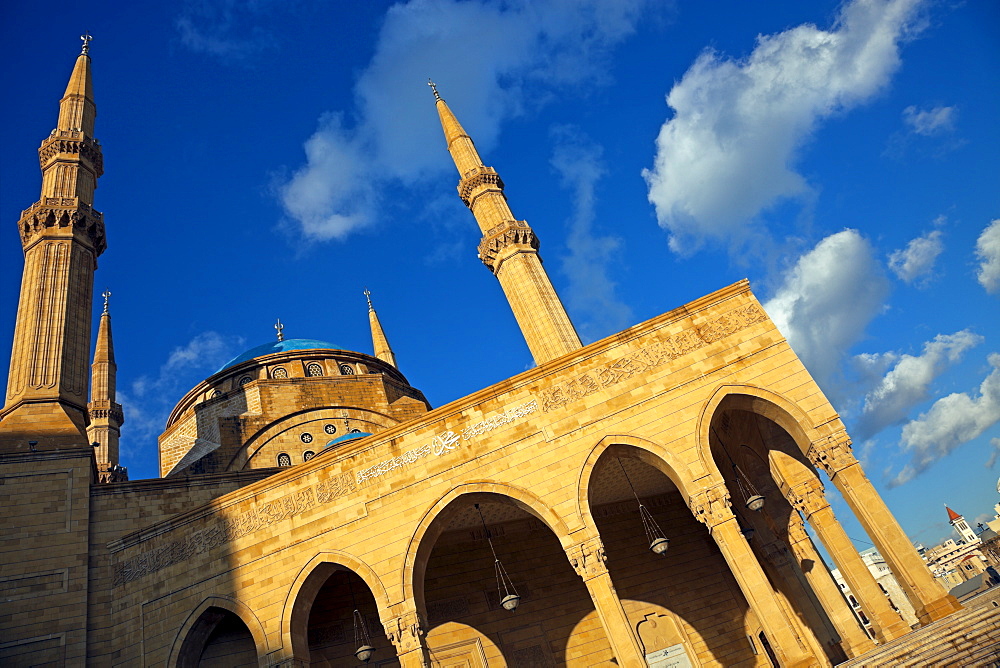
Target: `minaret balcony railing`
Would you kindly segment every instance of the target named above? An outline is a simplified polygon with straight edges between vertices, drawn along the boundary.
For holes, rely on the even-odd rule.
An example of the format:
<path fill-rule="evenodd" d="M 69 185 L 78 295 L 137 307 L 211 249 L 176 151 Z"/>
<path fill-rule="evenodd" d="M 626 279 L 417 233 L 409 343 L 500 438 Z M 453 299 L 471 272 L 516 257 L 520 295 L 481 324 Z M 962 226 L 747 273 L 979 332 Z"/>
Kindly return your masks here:
<path fill-rule="evenodd" d="M 502 192 L 504 188 L 504 183 L 496 171 L 491 167 L 483 166 L 469 172 L 462 178 L 458 186 L 458 190 L 460 197 L 465 204 L 471 208 L 473 200 L 473 192 L 483 186 L 491 187 Z"/>
<path fill-rule="evenodd" d="M 95 254 L 100 255 L 106 248 L 105 230 L 102 214 L 77 198 L 45 198 L 23 211 L 18 225 L 22 243 L 25 247 L 38 234 L 49 229 L 76 229 L 86 234 L 94 248 Z"/>
<path fill-rule="evenodd" d="M 54 158 L 61 155 L 73 157 L 78 156 L 89 162 L 93 167 L 97 177 L 103 176 L 103 157 L 100 144 L 94 139 L 84 136 L 82 132 L 69 132 L 77 136 L 67 138 L 53 135 L 45 139 L 39 149 L 39 163 L 43 170 L 51 163 Z M 69 131 L 60 131 L 61 136 Z"/>

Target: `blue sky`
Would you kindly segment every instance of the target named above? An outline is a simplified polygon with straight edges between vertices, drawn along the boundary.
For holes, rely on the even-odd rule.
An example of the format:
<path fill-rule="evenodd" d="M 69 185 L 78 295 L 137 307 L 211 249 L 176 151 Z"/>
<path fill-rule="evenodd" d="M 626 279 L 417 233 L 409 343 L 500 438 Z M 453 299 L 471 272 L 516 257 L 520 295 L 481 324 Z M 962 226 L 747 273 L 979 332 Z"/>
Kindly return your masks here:
<path fill-rule="evenodd" d="M 6 369 L 22 263 L 15 220 L 39 195 L 36 147 L 54 126 L 58 103 L 85 29 L 91 32 L 98 138 L 104 146 L 106 171 L 94 199 L 106 222 L 110 249 L 99 259 L 96 292 L 110 288 L 121 400 L 126 410 L 121 456 L 133 479 L 156 476 L 156 438 L 171 407 L 189 388 L 241 351 L 272 339 L 277 316 L 286 324 L 285 336 L 329 340 L 344 348 L 371 351 L 363 289 L 369 287 L 404 374 L 437 406 L 518 373 L 533 364 L 498 285 L 476 258 L 479 230 L 453 189 L 458 178 L 444 146 L 426 78 L 433 79 L 485 157 L 502 174 L 514 214 L 529 221 L 542 241 L 541 255 L 585 342 L 591 342 L 745 277 L 845 420 L 870 477 L 913 539 L 931 544 L 949 534 L 943 502 L 975 521 L 993 514 L 1000 447 L 1000 185 L 995 157 L 1000 143 L 1000 8 L 995 4 L 910 0 L 801 3 L 422 0 L 350 3 L 203 0 L 168 3 L 32 3 L 16 0 L 0 9 L 0 34 L 8 56 L 0 74 L 8 99 L 0 126 L 5 156 L 0 171 L 0 327 Z M 864 547 L 862 530 L 848 520 L 848 531 Z"/>

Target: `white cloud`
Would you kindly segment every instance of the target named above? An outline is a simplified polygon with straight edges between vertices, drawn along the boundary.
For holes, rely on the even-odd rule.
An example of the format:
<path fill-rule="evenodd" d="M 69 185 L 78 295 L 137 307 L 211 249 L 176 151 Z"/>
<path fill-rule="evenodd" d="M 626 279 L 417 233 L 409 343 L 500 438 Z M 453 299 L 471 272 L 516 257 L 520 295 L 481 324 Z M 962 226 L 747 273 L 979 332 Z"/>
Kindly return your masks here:
<path fill-rule="evenodd" d="M 354 92 L 355 121 L 347 124 L 341 115 L 326 115 L 306 145 L 306 162 L 279 190 L 286 214 L 300 225 L 305 236 L 318 239 L 340 238 L 372 221 L 377 213 L 377 191 L 393 181 L 410 184 L 450 168 L 426 77 L 433 77 L 445 97 L 481 150 L 487 152 L 495 144 L 502 122 L 523 112 L 526 104 L 535 103 L 573 84 L 606 80 L 605 63 L 611 48 L 631 33 L 647 0 L 608 3 L 597 0 L 493 1 L 413 0 L 392 6 L 386 14 L 371 61 L 361 73 Z"/>
<path fill-rule="evenodd" d="M 809 195 L 812 191 L 805 178 L 794 169 L 795 156 L 821 119 L 863 103 L 884 88 L 899 65 L 899 43 L 913 27 L 919 0 L 856 0 L 844 6 L 832 30 L 825 31 L 807 23 L 774 35 L 759 36 L 754 51 L 745 60 L 733 60 L 710 50 L 702 54 L 669 93 L 667 103 L 675 113 L 659 130 L 654 168 L 644 171 L 650 202 L 654 204 L 660 226 L 669 231 L 671 249 L 680 252 L 695 250 L 704 240 L 738 240 L 749 233 L 747 222 L 780 199 Z"/>
<path fill-rule="evenodd" d="M 903 110 L 903 121 L 914 133 L 925 136 L 931 136 L 944 133 L 953 129 L 955 120 L 957 116 L 957 108 L 940 106 L 929 109 L 920 109 L 914 106 L 909 106 Z"/>
<path fill-rule="evenodd" d="M 928 398 L 928 390 L 932 381 L 945 370 L 946 366 L 958 362 L 965 351 L 983 342 L 984 338 L 967 330 L 948 335 L 939 335 L 924 344 L 922 354 L 918 356 L 904 354 L 899 357 L 898 361 L 875 388 L 866 395 L 862 414 L 854 430 L 858 438 L 869 439 L 886 427 L 905 419 L 910 409 Z"/>
<path fill-rule="evenodd" d="M 985 465 L 986 468 L 993 468 L 1000 457 L 1000 438 L 993 438 L 990 440 L 991 452 L 990 456 Z"/>
<path fill-rule="evenodd" d="M 979 436 L 987 429 L 1000 420 L 1000 353 L 989 354 L 988 360 L 993 369 L 980 385 L 978 397 L 973 397 L 966 393 L 954 393 L 937 400 L 928 411 L 904 426 L 901 435 L 901 448 L 910 455 L 910 461 L 889 483 L 891 488 L 908 482 L 959 446 Z"/>
<path fill-rule="evenodd" d="M 631 309 L 617 298 L 615 291 L 616 285 L 609 275 L 610 268 L 619 255 L 620 238 L 595 235 L 593 231 L 595 215 L 595 185 L 605 173 L 601 148 L 572 127 L 560 127 L 553 130 L 556 144 L 551 163 L 559 174 L 562 186 L 572 191 L 574 196 L 574 209 L 566 244 L 570 253 L 563 258 L 563 269 L 571 280 L 567 295 L 567 304 L 569 311 L 583 315 L 578 320 L 581 336 L 586 342 L 595 340 L 626 327 L 631 319 Z"/>
<path fill-rule="evenodd" d="M 239 61 L 274 45 L 274 38 L 261 21 L 262 15 L 277 7 L 287 10 L 287 3 L 277 3 L 272 0 L 215 0 L 211 2 L 189 0 L 182 5 L 178 16 L 174 23 L 183 45 L 194 52 L 204 53 L 229 61 Z"/>
<path fill-rule="evenodd" d="M 171 410 L 187 391 L 206 377 L 216 372 L 224 364 L 242 350 L 244 339 L 240 337 L 226 337 L 211 330 L 195 336 L 185 344 L 174 348 L 154 376 L 144 375 L 133 380 L 126 390 L 119 390 L 117 398 L 124 408 L 126 422 L 123 426 L 122 447 L 124 451 L 136 453 L 143 449 L 156 447 L 156 438 L 163 430 Z"/>
<path fill-rule="evenodd" d="M 829 385 L 841 360 L 849 348 L 859 340 L 870 321 L 881 311 L 889 289 L 889 284 L 874 256 L 873 248 L 857 231 L 848 229 L 825 238 L 812 250 L 800 257 L 794 267 L 785 274 L 783 284 L 763 307 L 821 386 Z"/>
<path fill-rule="evenodd" d="M 977 275 L 978 281 L 989 294 L 1000 292 L 1000 219 L 995 219 L 986 227 L 977 240 L 976 249 L 976 255 L 980 262 L 980 266 Z"/>
<path fill-rule="evenodd" d="M 899 249 L 891 253 L 889 257 L 889 267 L 900 279 L 907 283 L 912 283 L 920 279 L 926 280 L 932 275 L 935 262 L 943 250 L 942 230 L 932 230 L 926 234 L 911 240 L 904 249 Z"/>

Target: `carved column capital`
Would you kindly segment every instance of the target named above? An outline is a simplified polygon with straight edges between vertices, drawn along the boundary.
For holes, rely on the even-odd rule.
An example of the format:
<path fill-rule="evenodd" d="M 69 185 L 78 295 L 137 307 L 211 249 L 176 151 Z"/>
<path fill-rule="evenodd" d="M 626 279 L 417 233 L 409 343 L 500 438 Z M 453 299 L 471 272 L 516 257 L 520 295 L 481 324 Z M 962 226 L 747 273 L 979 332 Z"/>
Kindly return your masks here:
<path fill-rule="evenodd" d="M 761 548 L 766 559 L 776 566 L 781 567 L 789 564 L 789 558 L 788 547 L 781 541 L 776 540 L 766 543 Z"/>
<path fill-rule="evenodd" d="M 587 580 L 607 573 L 605 549 L 599 537 L 594 536 L 566 549 L 567 556 L 571 564 L 581 578 Z"/>
<path fill-rule="evenodd" d="M 807 481 L 801 482 L 788 491 L 788 500 L 793 507 L 808 518 L 817 511 L 830 506 L 824 494 L 824 488 L 821 482 L 816 478 L 810 477 Z"/>
<path fill-rule="evenodd" d="M 386 636 L 395 647 L 399 655 L 423 647 L 422 639 L 426 632 L 426 626 L 417 611 L 408 611 L 398 616 L 382 621 Z"/>
<path fill-rule="evenodd" d="M 735 517 L 731 509 L 731 499 L 728 491 L 723 483 L 718 483 L 691 495 L 689 502 L 689 506 L 697 520 L 706 525 L 710 531 L 715 527 L 724 522 Z"/>
<path fill-rule="evenodd" d="M 852 452 L 852 442 L 845 430 L 841 429 L 832 434 L 816 441 L 811 444 L 807 452 L 807 457 L 813 465 L 824 470 L 831 478 L 842 470 L 858 463 Z"/>

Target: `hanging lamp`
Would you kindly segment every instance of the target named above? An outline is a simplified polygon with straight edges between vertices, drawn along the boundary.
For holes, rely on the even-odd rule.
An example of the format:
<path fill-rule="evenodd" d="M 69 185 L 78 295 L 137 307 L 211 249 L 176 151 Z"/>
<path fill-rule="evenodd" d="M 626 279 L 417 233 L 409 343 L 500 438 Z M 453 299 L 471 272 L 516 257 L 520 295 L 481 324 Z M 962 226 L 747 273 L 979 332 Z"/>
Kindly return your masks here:
<path fill-rule="evenodd" d="M 750 511 L 760 511 L 764 505 L 765 497 L 758 492 L 749 479 L 738 467 L 730 454 L 728 449 L 713 426 L 711 429 L 726 455 L 729 459 L 733 469 L 737 484 L 746 506 Z"/>
<path fill-rule="evenodd" d="M 620 458 L 616 458 L 628 484 L 638 504 L 639 511 L 650 550 L 656 554 L 664 554 L 667 550 L 669 546 L 669 540 L 664 534 L 657 524 L 649 511 L 640 500 L 631 482 L 627 472 Z"/>
<path fill-rule="evenodd" d="M 363 616 L 358 609 L 353 590 L 353 584 L 348 574 L 348 580 L 353 606 L 353 620 L 356 649 L 354 653 L 357 659 L 364 663 L 368 663 L 374 653 L 375 649 L 371 644 L 370 637 Z"/>
<path fill-rule="evenodd" d="M 501 606 L 506 610 L 513 612 L 519 606 L 520 597 L 517 593 L 505 569 L 497 556 L 492 542 L 491 535 L 488 529 L 481 509 L 478 503 L 474 504 L 479 515 L 492 553 L 494 557 L 494 564 L 498 590 Z"/>

